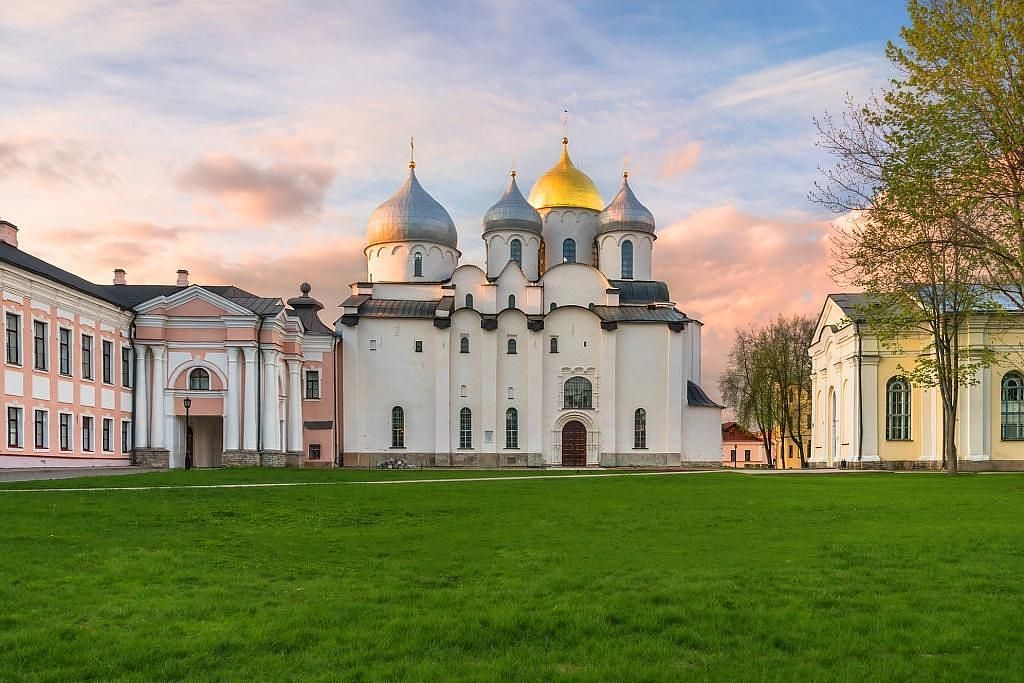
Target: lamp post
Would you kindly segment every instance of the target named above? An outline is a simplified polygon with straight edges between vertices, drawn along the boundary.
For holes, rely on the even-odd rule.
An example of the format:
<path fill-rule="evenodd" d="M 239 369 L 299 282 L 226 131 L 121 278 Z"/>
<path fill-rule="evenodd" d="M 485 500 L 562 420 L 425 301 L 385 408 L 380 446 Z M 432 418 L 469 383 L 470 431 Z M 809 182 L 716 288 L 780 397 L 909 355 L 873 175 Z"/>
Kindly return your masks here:
<path fill-rule="evenodd" d="M 186 428 L 185 461 L 185 469 L 190 470 L 193 464 L 192 461 L 193 457 L 192 450 L 193 445 L 192 441 L 192 433 L 190 421 L 190 409 L 192 402 L 190 397 L 185 397 L 183 403 L 186 414 Z"/>

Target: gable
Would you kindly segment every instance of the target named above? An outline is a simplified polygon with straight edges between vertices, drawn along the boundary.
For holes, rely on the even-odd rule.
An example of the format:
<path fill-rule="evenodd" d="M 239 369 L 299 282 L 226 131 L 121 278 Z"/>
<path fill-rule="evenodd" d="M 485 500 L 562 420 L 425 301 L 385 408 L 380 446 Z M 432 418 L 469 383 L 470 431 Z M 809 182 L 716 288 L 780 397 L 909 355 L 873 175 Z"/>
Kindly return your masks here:
<path fill-rule="evenodd" d="M 180 317 L 243 316 L 250 317 L 254 315 L 252 311 L 236 303 L 196 285 L 192 285 L 176 292 L 169 296 L 159 296 L 141 303 L 136 307 L 136 311 L 141 314 L 152 313 L 160 313 Z"/>
<path fill-rule="evenodd" d="M 218 317 L 233 314 L 224 307 L 217 306 L 208 301 L 200 299 L 194 299 L 175 306 L 165 308 L 165 314 L 169 316 L 190 317 Z"/>

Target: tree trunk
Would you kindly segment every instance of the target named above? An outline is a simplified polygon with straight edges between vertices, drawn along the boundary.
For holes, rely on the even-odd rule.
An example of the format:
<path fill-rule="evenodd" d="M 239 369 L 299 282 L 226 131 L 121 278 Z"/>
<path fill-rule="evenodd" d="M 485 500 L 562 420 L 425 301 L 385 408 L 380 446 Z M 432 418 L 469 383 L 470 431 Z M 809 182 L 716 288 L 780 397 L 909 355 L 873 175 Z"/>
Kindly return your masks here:
<path fill-rule="evenodd" d="M 943 456 L 946 466 L 948 474 L 955 475 L 958 473 L 958 458 L 956 444 L 956 417 L 955 410 L 948 410 L 944 409 L 943 422 Z"/>

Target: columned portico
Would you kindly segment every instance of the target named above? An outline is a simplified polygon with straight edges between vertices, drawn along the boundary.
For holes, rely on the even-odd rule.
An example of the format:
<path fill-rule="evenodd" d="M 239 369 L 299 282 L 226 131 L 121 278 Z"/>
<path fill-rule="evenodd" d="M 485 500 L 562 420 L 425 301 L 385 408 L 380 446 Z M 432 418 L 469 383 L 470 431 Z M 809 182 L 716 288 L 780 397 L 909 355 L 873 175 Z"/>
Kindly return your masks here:
<path fill-rule="evenodd" d="M 258 445 L 257 422 L 257 376 L 256 349 L 252 347 L 242 347 L 245 365 L 244 372 L 245 377 L 244 386 L 244 402 L 243 413 L 244 417 L 243 434 L 243 449 L 247 451 L 255 451 Z"/>
<path fill-rule="evenodd" d="M 240 446 L 240 407 L 239 403 L 240 395 L 241 376 L 239 364 L 239 349 L 235 347 L 227 347 L 228 380 L 226 390 L 225 418 L 224 427 L 224 449 L 231 451 L 238 450 Z"/>
<path fill-rule="evenodd" d="M 302 436 L 302 422 L 301 365 L 299 359 L 288 359 L 286 363 L 288 376 L 288 384 L 287 407 L 288 412 L 287 425 L 287 451 L 292 452 L 299 452 L 303 451 Z"/>
<path fill-rule="evenodd" d="M 147 347 L 135 341 L 134 345 L 135 379 L 135 417 L 134 424 L 135 432 L 133 441 L 135 449 L 144 449 L 149 447 L 148 410 L 147 400 L 148 386 L 148 381 L 146 363 L 146 357 Z"/>
<path fill-rule="evenodd" d="M 278 351 L 266 348 L 263 352 L 263 394 L 261 422 L 262 440 L 262 451 L 282 451 L 279 409 L 279 398 L 277 368 L 277 361 Z"/>
<path fill-rule="evenodd" d="M 165 432 L 165 412 L 164 397 L 166 382 L 165 348 L 161 345 L 152 345 L 153 361 L 153 378 L 151 392 L 151 403 L 152 417 L 150 446 L 155 449 L 166 449 Z"/>

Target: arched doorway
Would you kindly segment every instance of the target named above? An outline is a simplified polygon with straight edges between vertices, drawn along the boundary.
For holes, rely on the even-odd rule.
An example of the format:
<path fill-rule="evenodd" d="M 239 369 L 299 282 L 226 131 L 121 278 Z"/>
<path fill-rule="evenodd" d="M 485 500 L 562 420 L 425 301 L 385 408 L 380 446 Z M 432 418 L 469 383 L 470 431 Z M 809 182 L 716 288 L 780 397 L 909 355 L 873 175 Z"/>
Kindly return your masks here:
<path fill-rule="evenodd" d="M 571 420 L 564 425 L 562 430 L 561 447 L 561 462 L 563 466 L 572 467 L 579 467 L 586 466 L 586 456 L 587 434 L 585 426 L 577 420 Z"/>

